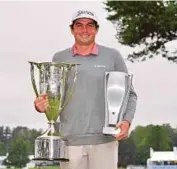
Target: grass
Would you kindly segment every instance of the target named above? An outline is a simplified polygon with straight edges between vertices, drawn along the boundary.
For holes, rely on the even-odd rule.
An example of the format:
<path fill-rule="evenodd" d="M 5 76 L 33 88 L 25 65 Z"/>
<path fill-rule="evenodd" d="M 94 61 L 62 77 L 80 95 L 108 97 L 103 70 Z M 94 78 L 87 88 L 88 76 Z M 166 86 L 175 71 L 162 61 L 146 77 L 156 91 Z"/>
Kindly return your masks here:
<path fill-rule="evenodd" d="M 60 169 L 60 167 L 58 166 L 46 166 L 44 167 L 40 167 L 28 168 L 31 169 Z M 20 168 L 13 168 L 16 169 L 22 169 Z M 125 169 L 123 168 L 117 168 L 120 169 Z"/>
<path fill-rule="evenodd" d="M 61 168 L 58 166 L 46 166 L 44 167 L 33 167 L 31 168 L 31 167 L 27 169 L 59 169 Z M 13 168 L 14 169 L 23 169 L 21 168 Z M 12 169 L 12 168 L 11 168 L 11 169 Z"/>
<path fill-rule="evenodd" d="M 46 166 L 44 167 L 40 167 L 28 168 L 31 169 L 60 169 L 60 167 L 58 166 Z M 13 168 L 16 169 L 22 169 L 20 168 Z M 125 169 L 123 168 L 117 168 L 120 169 Z"/>
<path fill-rule="evenodd" d="M 46 166 L 44 167 L 40 167 L 28 168 L 31 169 L 59 169 L 61 167 L 57 166 Z"/>
<path fill-rule="evenodd" d="M 46 166 L 44 167 L 40 167 L 28 168 L 31 169 L 59 169 L 61 167 L 57 166 Z"/>

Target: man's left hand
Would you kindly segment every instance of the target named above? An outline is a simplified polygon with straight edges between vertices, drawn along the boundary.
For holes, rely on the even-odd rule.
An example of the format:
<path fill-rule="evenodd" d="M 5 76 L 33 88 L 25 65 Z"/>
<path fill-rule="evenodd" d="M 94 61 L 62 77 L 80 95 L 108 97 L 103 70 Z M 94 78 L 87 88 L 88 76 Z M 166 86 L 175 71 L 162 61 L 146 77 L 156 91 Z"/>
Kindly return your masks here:
<path fill-rule="evenodd" d="M 122 121 L 116 124 L 116 129 L 120 129 L 120 133 L 115 135 L 114 135 L 118 141 L 123 139 L 129 136 L 128 135 L 128 134 L 130 126 L 130 122 L 128 121 Z"/>

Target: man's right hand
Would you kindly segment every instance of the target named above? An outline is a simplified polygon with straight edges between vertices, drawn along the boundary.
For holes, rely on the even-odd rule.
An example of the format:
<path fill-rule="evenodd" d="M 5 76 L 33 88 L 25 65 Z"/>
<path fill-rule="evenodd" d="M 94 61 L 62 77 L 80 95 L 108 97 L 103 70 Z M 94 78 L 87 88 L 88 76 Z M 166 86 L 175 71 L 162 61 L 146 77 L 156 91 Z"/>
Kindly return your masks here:
<path fill-rule="evenodd" d="M 35 108 L 37 111 L 43 113 L 41 112 L 45 112 L 45 109 L 46 111 L 49 106 L 48 98 L 46 94 L 43 94 L 41 95 L 34 100 L 34 104 Z"/>

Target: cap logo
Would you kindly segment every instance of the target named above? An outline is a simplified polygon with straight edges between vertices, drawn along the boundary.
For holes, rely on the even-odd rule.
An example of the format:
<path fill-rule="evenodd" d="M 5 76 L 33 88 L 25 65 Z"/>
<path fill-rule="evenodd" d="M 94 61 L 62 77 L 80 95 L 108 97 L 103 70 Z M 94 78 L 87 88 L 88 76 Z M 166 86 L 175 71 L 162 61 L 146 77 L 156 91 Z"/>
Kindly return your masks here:
<path fill-rule="evenodd" d="M 87 14 L 93 16 L 95 15 L 91 12 L 89 11 L 78 11 L 76 17 L 79 17 L 80 15 Z"/>

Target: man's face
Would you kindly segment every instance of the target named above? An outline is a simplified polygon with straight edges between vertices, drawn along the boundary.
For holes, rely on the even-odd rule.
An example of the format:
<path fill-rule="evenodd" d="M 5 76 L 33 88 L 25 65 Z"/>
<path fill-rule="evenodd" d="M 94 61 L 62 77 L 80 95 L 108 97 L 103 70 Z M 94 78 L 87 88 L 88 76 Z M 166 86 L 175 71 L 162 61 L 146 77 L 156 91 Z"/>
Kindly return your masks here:
<path fill-rule="evenodd" d="M 97 33 L 97 28 L 94 22 L 92 21 L 94 20 L 84 18 L 82 19 L 78 19 L 74 22 L 73 29 L 71 29 L 71 31 L 75 38 L 76 43 L 80 45 L 88 45 L 92 44 L 95 40 L 95 37 Z"/>

